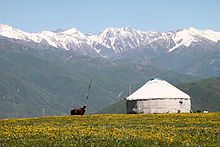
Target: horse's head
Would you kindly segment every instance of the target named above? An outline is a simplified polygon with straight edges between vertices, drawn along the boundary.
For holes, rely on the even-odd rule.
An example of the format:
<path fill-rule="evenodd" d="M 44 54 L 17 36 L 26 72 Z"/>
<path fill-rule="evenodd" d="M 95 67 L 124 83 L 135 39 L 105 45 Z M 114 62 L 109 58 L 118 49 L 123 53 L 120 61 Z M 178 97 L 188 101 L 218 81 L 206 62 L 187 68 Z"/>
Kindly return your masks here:
<path fill-rule="evenodd" d="M 83 108 L 84 111 L 86 111 L 86 106 L 87 108 L 86 104 Z"/>

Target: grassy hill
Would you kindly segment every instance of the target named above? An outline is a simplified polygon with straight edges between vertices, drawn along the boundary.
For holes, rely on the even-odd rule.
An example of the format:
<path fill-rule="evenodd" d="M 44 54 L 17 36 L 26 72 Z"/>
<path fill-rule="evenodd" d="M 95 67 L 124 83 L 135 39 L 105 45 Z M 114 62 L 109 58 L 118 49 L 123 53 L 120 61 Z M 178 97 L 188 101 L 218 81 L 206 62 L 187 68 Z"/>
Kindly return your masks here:
<path fill-rule="evenodd" d="M 54 97 L 51 94 L 44 90 L 38 87 L 19 78 L 13 75 L 8 73 L 0 72 L 0 107 L 1 109 L 0 114 L 0 118 L 6 118 L 10 117 L 14 118 L 21 117 L 42 116 L 42 108 L 46 108 L 49 115 L 54 114 L 54 111 L 57 113 L 59 112 L 58 110 L 53 110 L 51 107 L 52 105 L 56 104 Z"/>
<path fill-rule="evenodd" d="M 95 112 L 110 104 L 117 102 L 117 95 L 123 90 L 122 98 L 128 95 L 128 84 L 135 89 L 151 78 L 158 75 L 172 83 L 181 83 L 187 81 L 194 81 L 200 78 L 185 75 L 169 71 L 160 70 L 151 66 L 146 66 L 135 64 L 120 64 L 108 61 L 102 58 L 91 58 L 79 55 L 73 51 L 62 52 L 57 49 L 51 48 L 46 49 L 30 48 L 24 45 L 20 45 L 13 41 L 4 40 L 0 39 L 0 71 L 6 73 L 7 76 L 3 78 L 4 80 L 0 81 L 0 85 L 13 81 L 20 84 L 8 84 L 9 86 L 5 89 L 1 87 L 0 92 L 2 96 L 0 99 L 0 105 L 5 106 L 0 108 L 0 118 L 23 117 L 29 117 L 38 116 L 41 114 L 41 110 L 45 107 L 46 115 L 69 115 L 69 111 L 74 108 L 83 106 L 85 102 L 85 97 L 90 79 L 93 78 L 93 82 L 88 105 L 87 113 Z M 16 92 L 21 84 L 24 84 L 27 88 L 21 92 L 24 92 L 22 96 L 16 99 Z M 3 99 L 4 95 L 11 95 L 11 99 L 15 99 L 18 101 L 9 101 L 9 99 Z"/>
<path fill-rule="evenodd" d="M 175 86 L 191 96 L 191 98 L 192 110 L 196 111 L 197 110 L 208 110 L 212 112 L 219 112 L 220 110 L 220 77 L 216 78 L 212 78 L 201 80 L 196 82 L 180 84 L 178 84 Z M 126 110 L 126 101 L 124 100 L 122 100 L 114 104 L 110 105 L 99 111 L 96 113 L 103 114 L 116 114 L 127 113 Z"/>
<path fill-rule="evenodd" d="M 178 84 L 177 87 L 181 89 L 183 91 L 187 93 L 191 96 L 192 105 L 192 109 L 197 110 L 208 110 L 213 112 L 220 111 L 220 77 L 216 78 L 211 78 L 202 80 L 197 82 L 182 84 Z"/>

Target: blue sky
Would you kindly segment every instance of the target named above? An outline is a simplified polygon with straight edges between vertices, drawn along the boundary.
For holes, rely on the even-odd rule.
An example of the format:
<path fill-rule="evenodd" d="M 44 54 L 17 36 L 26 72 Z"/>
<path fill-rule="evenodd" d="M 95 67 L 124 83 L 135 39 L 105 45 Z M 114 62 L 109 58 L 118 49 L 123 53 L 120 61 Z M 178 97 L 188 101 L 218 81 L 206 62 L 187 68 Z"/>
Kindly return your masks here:
<path fill-rule="evenodd" d="M 29 32 L 39 32 L 44 30 L 48 30 L 52 31 L 58 29 L 66 30 L 74 27 L 84 33 L 98 33 L 108 27 L 124 27 L 129 26 L 135 29 L 145 31 L 154 30 L 163 32 L 173 30 L 184 28 L 193 27 L 200 29 L 209 29 L 220 32 L 220 0 L 0 0 L 0 24 L 7 24 L 18 29 Z"/>

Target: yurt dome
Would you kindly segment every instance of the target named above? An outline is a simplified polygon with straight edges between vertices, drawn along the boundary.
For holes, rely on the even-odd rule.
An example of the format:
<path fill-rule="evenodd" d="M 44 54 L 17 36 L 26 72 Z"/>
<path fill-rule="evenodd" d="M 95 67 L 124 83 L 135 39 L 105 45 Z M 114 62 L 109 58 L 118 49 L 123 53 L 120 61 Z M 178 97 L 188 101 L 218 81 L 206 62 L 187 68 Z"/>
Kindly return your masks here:
<path fill-rule="evenodd" d="M 128 97 L 126 98 L 127 112 L 130 113 L 189 113 L 191 108 L 190 97 L 190 96 L 185 93 L 177 88 L 166 81 L 159 78 L 153 78 L 132 94 Z"/>

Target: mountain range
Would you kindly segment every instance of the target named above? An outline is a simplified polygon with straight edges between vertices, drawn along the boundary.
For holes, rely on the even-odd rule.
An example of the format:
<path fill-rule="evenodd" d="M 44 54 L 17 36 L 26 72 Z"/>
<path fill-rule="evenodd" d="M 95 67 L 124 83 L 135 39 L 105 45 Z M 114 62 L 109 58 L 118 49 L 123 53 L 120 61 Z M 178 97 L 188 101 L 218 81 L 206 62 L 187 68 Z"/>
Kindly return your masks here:
<path fill-rule="evenodd" d="M 121 53 L 131 49 L 144 48 L 150 46 L 155 49 L 155 52 L 157 52 L 158 45 L 163 45 L 164 51 L 165 52 L 171 52 L 180 47 L 188 47 L 196 43 L 201 43 L 205 44 L 212 43 L 217 43 L 220 39 L 220 32 L 215 32 L 211 30 L 204 30 L 204 31 L 193 28 L 183 29 L 174 31 L 166 32 L 162 32 L 152 31 L 146 32 L 134 29 L 130 27 L 121 28 L 117 28 L 111 27 L 106 29 L 97 35 L 90 35 L 84 34 L 74 28 L 64 31 L 60 30 L 56 31 L 43 31 L 39 33 L 29 33 L 19 30 L 7 25 L 0 25 L 0 35 L 5 37 L 17 39 L 22 40 L 28 42 L 40 43 L 49 45 L 57 48 L 61 48 L 67 50 L 73 50 L 78 51 L 84 55 L 88 55 L 90 56 L 94 55 L 109 58 L 113 56 Z"/>
<path fill-rule="evenodd" d="M 203 77 L 212 77 L 220 75 L 220 32 L 216 32 L 211 30 L 202 30 L 191 28 L 177 30 L 166 32 L 149 31 L 147 32 L 133 29 L 132 27 L 118 28 L 111 27 L 104 30 L 98 34 L 84 34 L 74 28 L 64 31 L 60 30 L 54 31 L 44 31 L 37 33 L 30 33 L 19 30 L 7 25 L 0 25 L 0 36 L 16 40 L 16 42 L 31 47 L 46 49 L 53 47 L 65 51 L 73 51 L 81 55 L 92 57 L 101 57 L 113 61 L 121 63 L 136 63 L 146 65 L 151 65 L 155 67 L 191 75 Z"/>

